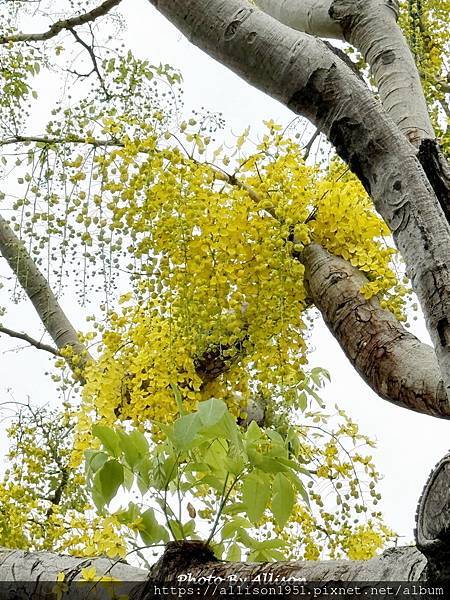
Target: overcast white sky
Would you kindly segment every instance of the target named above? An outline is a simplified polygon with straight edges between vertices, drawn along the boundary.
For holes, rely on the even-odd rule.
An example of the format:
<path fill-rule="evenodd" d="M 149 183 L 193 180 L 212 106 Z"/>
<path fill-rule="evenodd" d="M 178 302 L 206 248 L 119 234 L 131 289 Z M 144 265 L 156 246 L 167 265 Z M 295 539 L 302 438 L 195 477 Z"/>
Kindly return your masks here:
<path fill-rule="evenodd" d="M 398 408 L 380 399 L 361 381 L 324 325 L 318 320 L 313 339 L 315 350 L 311 359 L 313 366 L 322 366 L 329 369 L 332 379 L 322 396 L 333 405 L 336 401 L 360 424 L 362 432 L 377 440 L 376 463 L 384 478 L 380 487 L 384 498 L 383 507 L 387 522 L 408 542 L 413 539 L 414 515 L 419 495 L 432 467 L 449 449 L 449 423 Z M 270 118 L 282 124 L 288 124 L 294 116 L 285 107 L 251 87 L 192 45 L 153 8 L 147 0 L 124 0 L 121 11 L 127 22 L 126 42 L 136 55 L 147 58 L 154 63 L 168 63 L 180 69 L 184 78 L 185 104 L 187 109 L 204 107 L 212 111 L 222 112 L 227 122 L 227 129 L 238 135 L 249 125 L 255 134 L 260 131 L 262 121 Z M 54 389 L 43 373 L 49 365 L 48 358 L 32 348 L 16 353 L 10 351 L 21 344 L 0 337 L 0 403 L 9 400 L 7 389 L 12 388 L 16 400 L 24 400 L 28 394 L 36 402 L 43 403 L 51 399 Z M 8 311 L 4 324 L 14 329 L 25 330 L 37 336 L 40 330 L 38 319 L 26 302 Z M 83 316 L 70 297 L 63 300 L 64 306 L 80 327 L 83 323 Z M 428 338 L 422 321 L 418 321 L 415 332 L 423 339 Z M 0 441 L 3 449 L 4 437 Z"/>

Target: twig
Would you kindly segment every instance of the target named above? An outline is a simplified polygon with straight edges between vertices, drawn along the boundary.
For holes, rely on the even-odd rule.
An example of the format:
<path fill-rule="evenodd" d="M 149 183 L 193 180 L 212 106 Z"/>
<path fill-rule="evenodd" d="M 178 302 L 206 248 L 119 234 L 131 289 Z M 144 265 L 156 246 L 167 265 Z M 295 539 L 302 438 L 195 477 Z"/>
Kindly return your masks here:
<path fill-rule="evenodd" d="M 5 44 L 19 42 L 45 41 L 57 36 L 62 30 L 69 30 L 73 28 L 96 20 L 97 18 L 106 14 L 113 8 L 119 4 L 122 0 L 105 0 L 103 3 L 90 11 L 67 19 L 60 20 L 53 23 L 47 31 L 42 33 L 19 33 L 8 36 L 0 36 L 0 44 Z"/>
<path fill-rule="evenodd" d="M 85 48 L 89 55 L 91 59 L 93 67 L 93 70 L 96 74 L 107 99 L 111 99 L 111 95 L 107 89 L 105 85 L 104 80 L 100 72 L 96 56 L 92 47 L 80 37 L 74 28 L 70 28 L 69 30 L 77 42 Z"/>
<path fill-rule="evenodd" d="M 39 350 L 43 350 L 52 354 L 55 356 L 61 356 L 60 352 L 55 348 L 51 346 L 34 339 L 25 333 L 18 332 L 2 326 L 0 326 L 0 333 L 3 333 L 11 337 L 17 338 L 25 341 Z"/>
<path fill-rule="evenodd" d="M 312 147 L 314 143 L 321 133 L 319 129 L 316 129 L 315 133 L 313 135 L 307 144 L 304 149 L 304 160 L 307 160 L 311 151 Z"/>
<path fill-rule="evenodd" d="M 115 139 L 87 139 L 80 136 L 74 136 L 70 135 L 64 138 L 34 135 L 28 136 L 18 135 L 13 137 L 7 138 L 0 140 L 0 146 L 3 146 L 22 143 L 36 143 L 45 145 L 68 144 L 87 144 L 94 147 L 102 147 L 109 146 L 124 147 L 124 144 Z"/>

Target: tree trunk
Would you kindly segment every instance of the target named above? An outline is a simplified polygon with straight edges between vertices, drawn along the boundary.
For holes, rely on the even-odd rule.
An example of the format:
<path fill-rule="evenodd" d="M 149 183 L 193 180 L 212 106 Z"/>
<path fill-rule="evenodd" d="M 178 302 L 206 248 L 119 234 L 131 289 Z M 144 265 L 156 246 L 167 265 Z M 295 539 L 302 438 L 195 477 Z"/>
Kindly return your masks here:
<path fill-rule="evenodd" d="M 437 579 L 450 580 L 450 452 L 438 464 L 429 477 L 419 502 L 417 513 L 416 541 L 419 549 L 428 557 L 429 561 L 427 572 L 428 576 Z"/>

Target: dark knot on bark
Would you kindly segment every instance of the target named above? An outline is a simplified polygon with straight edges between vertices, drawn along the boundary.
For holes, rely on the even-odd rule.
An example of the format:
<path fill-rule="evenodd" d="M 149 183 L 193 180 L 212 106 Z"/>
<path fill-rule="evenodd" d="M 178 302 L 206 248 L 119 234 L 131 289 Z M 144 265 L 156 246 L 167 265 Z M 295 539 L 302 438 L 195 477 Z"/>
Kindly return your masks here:
<path fill-rule="evenodd" d="M 170 541 L 166 546 L 163 556 L 151 569 L 151 578 L 161 581 L 174 580 L 178 574 L 188 571 L 193 567 L 202 565 L 213 562 L 219 562 L 210 546 L 205 541 L 190 540 Z"/>

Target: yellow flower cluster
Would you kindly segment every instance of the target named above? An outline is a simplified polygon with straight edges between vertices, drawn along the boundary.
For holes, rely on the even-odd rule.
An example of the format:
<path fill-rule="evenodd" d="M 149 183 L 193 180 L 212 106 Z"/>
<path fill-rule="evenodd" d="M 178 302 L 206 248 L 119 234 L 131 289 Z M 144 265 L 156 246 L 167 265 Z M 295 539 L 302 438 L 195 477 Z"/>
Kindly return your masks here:
<path fill-rule="evenodd" d="M 30 407 L 8 431 L 11 447 L 8 457 L 11 466 L 5 473 L 0 486 L 0 546 L 30 550 L 44 550 L 56 552 L 68 552 L 83 556 L 106 555 L 113 558 L 125 555 L 125 545 L 118 522 L 111 516 L 102 517 L 96 516 L 93 506 L 87 496 L 85 477 L 69 465 L 72 452 L 70 435 L 74 424 L 72 415 L 44 411 Z"/>
<path fill-rule="evenodd" d="M 349 260 L 370 278 L 366 296 L 376 294 L 400 317 L 406 288 L 400 289 L 389 262 L 393 253 L 383 239 L 388 233 L 357 180 L 335 165 L 327 174 L 304 164 L 299 146 L 279 132 L 279 127 L 268 121 L 268 132 L 252 154 L 244 153 L 247 131 L 238 139 L 238 167 L 230 176 L 223 167 L 231 161 L 219 149 L 214 153 L 215 165 L 200 159 L 210 141 L 183 123 L 176 143 L 168 133 L 161 140 L 149 132 L 147 139 L 125 140 L 124 147 L 98 157 L 96 162 L 104 193 L 103 202 L 111 213 L 110 233 L 127 250 L 132 259 L 134 278 L 133 292 L 123 296 L 121 310 L 109 313 L 109 324 L 103 332 L 100 359 L 88 369 L 84 394 L 87 409 L 109 424 L 119 417 L 138 423 L 168 421 L 178 413 L 170 385 L 178 385 L 188 410 L 201 400 L 214 396 L 224 398 L 235 415 L 241 413 L 255 391 L 272 398 L 303 382 L 307 348 L 304 315 L 307 308 L 303 266 L 295 252 L 314 240 L 332 252 Z M 194 142 L 195 150 L 187 152 L 186 143 Z"/>

